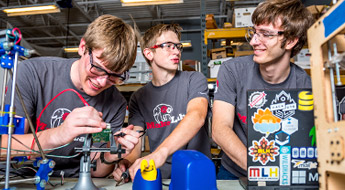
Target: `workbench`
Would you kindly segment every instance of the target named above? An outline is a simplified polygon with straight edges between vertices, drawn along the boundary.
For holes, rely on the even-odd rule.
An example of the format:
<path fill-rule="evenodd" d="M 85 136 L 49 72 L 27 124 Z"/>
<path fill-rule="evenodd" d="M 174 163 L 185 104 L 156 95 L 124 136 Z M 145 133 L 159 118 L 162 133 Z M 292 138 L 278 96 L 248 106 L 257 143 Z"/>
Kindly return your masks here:
<path fill-rule="evenodd" d="M 112 179 L 100 178 L 93 178 L 93 182 L 98 188 L 102 187 L 107 189 L 108 190 L 116 189 L 114 190 L 132 190 L 132 182 L 128 183 L 115 187 L 116 182 Z M 238 180 L 218 180 L 217 182 L 217 186 L 218 190 L 239 190 L 243 189 Z M 47 184 L 45 189 L 48 190 L 63 190 L 74 187 L 74 186 L 77 182 L 78 178 L 74 178 L 72 179 L 65 179 L 64 184 L 53 187 L 51 185 Z M 9 186 L 11 187 L 15 187 L 19 190 L 32 190 L 37 188 L 31 183 L 23 183 L 21 184 L 13 184 Z M 53 184 L 57 184 L 61 182 L 54 179 L 52 181 Z M 165 184 L 169 184 L 171 180 L 163 180 L 164 185 Z M 169 186 L 163 186 L 163 190 L 169 190 Z"/>

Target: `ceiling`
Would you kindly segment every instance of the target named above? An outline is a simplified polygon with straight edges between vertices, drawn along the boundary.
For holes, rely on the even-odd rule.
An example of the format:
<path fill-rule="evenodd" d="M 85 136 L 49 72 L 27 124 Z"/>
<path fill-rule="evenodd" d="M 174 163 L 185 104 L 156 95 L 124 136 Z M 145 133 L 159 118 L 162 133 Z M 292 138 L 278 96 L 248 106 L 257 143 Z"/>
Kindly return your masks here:
<path fill-rule="evenodd" d="M 73 8 L 63 8 L 60 13 L 54 13 L 50 14 L 9 17 L 1 11 L 0 14 L 0 30 L 17 27 L 22 32 L 24 44 L 36 50 L 41 55 L 62 55 L 59 50 L 66 46 L 77 46 L 89 23 L 100 15 L 109 14 L 117 16 L 121 18 L 126 22 L 133 26 L 133 19 L 141 32 L 143 32 L 150 27 L 159 23 L 170 23 L 172 22 L 180 24 L 183 28 L 182 34 L 192 32 L 201 32 L 201 11 L 204 6 L 204 14 L 214 14 L 218 25 L 222 25 L 223 22 L 230 21 L 234 6 L 238 7 L 245 6 L 255 6 L 262 0 L 242 1 L 229 2 L 225 0 L 203 0 L 202 7 L 200 0 L 184 0 L 185 3 L 165 5 L 122 7 L 120 0 L 72 0 Z M 52 3 L 54 0 L 0 0 L 0 7 L 16 6 L 20 5 L 31 4 Z"/>

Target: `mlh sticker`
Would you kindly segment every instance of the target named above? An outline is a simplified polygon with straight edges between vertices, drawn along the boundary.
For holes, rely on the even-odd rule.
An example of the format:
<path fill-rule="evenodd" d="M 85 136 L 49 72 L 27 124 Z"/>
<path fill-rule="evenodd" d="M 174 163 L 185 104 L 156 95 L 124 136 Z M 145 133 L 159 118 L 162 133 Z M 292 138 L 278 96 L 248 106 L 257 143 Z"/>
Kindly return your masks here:
<path fill-rule="evenodd" d="M 269 141 L 264 137 L 263 137 L 258 141 L 253 140 L 251 148 L 250 146 L 249 149 L 249 155 L 253 157 L 252 161 L 254 162 L 258 162 L 258 161 L 263 165 L 265 165 L 270 161 L 274 162 L 276 160 L 275 158 L 279 153 L 279 147 L 275 145 L 275 140 Z"/>

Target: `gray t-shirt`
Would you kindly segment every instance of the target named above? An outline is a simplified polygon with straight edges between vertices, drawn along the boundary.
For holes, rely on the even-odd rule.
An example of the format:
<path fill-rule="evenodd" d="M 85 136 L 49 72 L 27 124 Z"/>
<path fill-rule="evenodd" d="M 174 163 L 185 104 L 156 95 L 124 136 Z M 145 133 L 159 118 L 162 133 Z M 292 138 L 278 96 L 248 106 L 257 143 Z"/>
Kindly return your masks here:
<path fill-rule="evenodd" d="M 207 83 L 205 76 L 197 72 L 183 72 L 177 71 L 175 77 L 165 85 L 159 87 L 155 86 L 151 82 L 146 85 L 134 93 L 131 98 L 129 106 L 129 124 L 143 127 L 146 131 L 149 139 L 150 151 L 152 152 L 169 136 L 186 114 L 188 102 L 194 98 L 203 97 L 209 99 Z M 191 141 L 180 149 L 185 149 L 198 150 L 210 158 L 210 140 L 208 134 L 207 123 L 205 118 L 205 124 Z M 160 168 L 163 178 L 170 178 L 171 164 L 171 155 L 165 164 Z"/>
<path fill-rule="evenodd" d="M 225 62 L 220 67 L 217 79 L 217 89 L 214 96 L 214 99 L 224 101 L 231 104 L 235 107 L 235 116 L 233 128 L 234 131 L 246 147 L 247 145 L 247 138 L 248 134 L 247 127 L 247 90 L 252 89 L 284 89 L 307 88 L 311 88 L 311 79 L 303 69 L 292 63 L 290 63 L 290 73 L 288 77 L 284 82 L 277 84 L 271 84 L 266 82 L 262 77 L 259 70 L 259 65 L 253 61 L 253 56 L 245 56 L 232 59 Z M 224 153 L 221 162 L 226 169 L 238 177 L 247 176 L 247 173 L 237 165 Z"/>
<path fill-rule="evenodd" d="M 25 105 L 37 131 L 39 131 L 60 126 L 71 111 L 76 108 L 85 106 L 86 103 L 103 113 L 103 120 L 111 125 L 113 131 L 117 131 L 122 127 L 124 120 L 126 108 L 126 100 L 118 90 L 113 86 L 105 90 L 96 96 L 92 97 L 77 89 L 73 84 L 70 77 L 71 66 L 76 59 L 66 59 L 54 57 L 43 57 L 39 58 L 34 58 L 23 61 L 18 65 L 17 80 L 17 84 L 23 97 Z M 56 163 L 54 170 L 53 176 L 59 176 L 62 169 L 65 173 L 65 177 L 77 177 L 79 174 L 80 159 L 82 155 L 72 158 L 65 158 L 47 157 L 53 159 Z M 67 146 L 53 151 L 49 153 L 51 155 L 66 156 L 66 157 L 78 154 L 74 151 L 74 147 L 82 147 L 85 135 L 78 136 Z M 16 95 L 15 103 L 16 111 L 16 115 L 25 116 L 21 105 Z M 5 101 L 7 105 L 10 103 L 11 85 L 8 85 L 8 89 Z M 10 80 L 8 84 L 12 84 Z"/>

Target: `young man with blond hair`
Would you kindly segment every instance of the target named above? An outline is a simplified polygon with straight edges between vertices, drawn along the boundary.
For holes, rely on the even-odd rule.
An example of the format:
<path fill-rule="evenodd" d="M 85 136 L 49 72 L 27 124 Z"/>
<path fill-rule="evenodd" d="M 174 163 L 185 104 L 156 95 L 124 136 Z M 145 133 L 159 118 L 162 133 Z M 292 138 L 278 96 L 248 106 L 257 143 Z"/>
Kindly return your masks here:
<path fill-rule="evenodd" d="M 219 70 L 217 81 L 218 86 L 215 95 L 213 111 L 212 136 L 216 143 L 222 148 L 223 153 L 221 164 L 217 178 L 220 179 L 236 179 L 242 176 L 246 176 L 247 164 L 247 129 L 246 116 L 247 100 L 246 92 L 250 89 L 272 89 L 311 88 L 311 82 L 310 78 L 305 71 L 293 63 L 290 62 L 290 58 L 297 54 L 302 48 L 306 41 L 307 29 L 311 26 L 313 19 L 311 15 L 299 0 L 268 0 L 259 4 L 252 16 L 253 28 L 248 30 L 247 36 L 250 43 L 254 50 L 254 55 L 237 58 L 228 61 L 223 64 Z"/>
<path fill-rule="evenodd" d="M 181 34 L 180 35 L 181 27 L 174 24 L 159 24 L 147 30 L 142 39 L 141 44 L 142 53 L 151 67 L 153 76 L 152 81 L 134 93 L 131 98 L 129 105 L 129 124 L 135 125 L 134 129 L 141 130 L 145 129 L 149 140 L 150 150 L 150 154 L 140 158 L 141 154 L 141 144 L 139 142 L 135 149 L 127 158 L 120 162 L 119 166 L 113 173 L 115 180 L 120 180 L 121 173 L 128 168 L 132 179 L 133 179 L 143 159 L 149 160 L 153 159 L 157 168 L 160 168 L 163 178 L 170 178 L 171 164 L 171 155 L 176 151 L 180 149 L 185 149 L 198 150 L 210 158 L 210 143 L 207 128 L 207 124 L 206 119 L 208 111 L 208 94 L 207 81 L 204 75 L 198 72 L 177 71 L 180 60 L 183 46 L 180 42 Z"/>
<path fill-rule="evenodd" d="M 46 156 L 56 162 L 52 176 L 59 176 L 62 171 L 66 177 L 78 177 L 81 154 L 76 153 L 74 148 L 83 146 L 85 134 L 101 132 L 106 127 L 106 123 L 110 123 L 112 132 L 121 131 L 127 135 L 123 137 L 116 138 L 117 143 L 121 143 L 126 152 L 124 156 L 128 154 L 138 142 L 139 134 L 131 128 L 122 129 L 127 104 L 124 98 L 114 85 L 123 83 L 127 75 L 127 71 L 134 63 L 136 55 L 137 41 L 133 28 L 115 16 L 105 15 L 99 17 L 89 25 L 87 30 L 80 42 L 78 53 L 81 57 L 77 59 L 67 59 L 55 57 L 42 57 L 25 60 L 18 65 L 17 84 L 30 117 L 36 127 L 37 135 L 43 149 L 50 153 Z M 109 164 L 119 159 L 116 155 L 105 153 L 103 158 L 98 160 L 99 154 L 91 153 L 91 158 L 97 159 L 97 171 L 90 170 L 93 177 L 103 177 L 112 172 L 115 164 Z M 12 142 L 12 148 L 19 150 L 28 150 L 30 147 L 24 145 L 32 145 L 31 149 L 38 151 L 37 145 L 33 142 L 33 135 L 28 133 L 28 126 L 26 121 L 25 129 L 26 135 L 13 135 L 17 140 Z M 25 116 L 24 111 L 17 96 L 15 100 L 16 115 Z M 7 147 L 7 135 L 3 135 L 1 146 Z M 26 175 L 36 175 L 30 170 L 20 169 Z M 10 103 L 10 95 L 6 95 L 6 102 Z M 7 93 L 12 91 L 9 84 Z"/>

